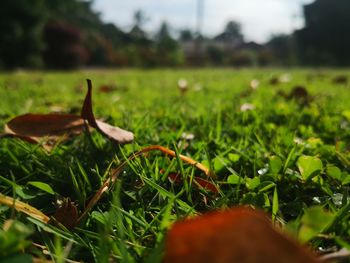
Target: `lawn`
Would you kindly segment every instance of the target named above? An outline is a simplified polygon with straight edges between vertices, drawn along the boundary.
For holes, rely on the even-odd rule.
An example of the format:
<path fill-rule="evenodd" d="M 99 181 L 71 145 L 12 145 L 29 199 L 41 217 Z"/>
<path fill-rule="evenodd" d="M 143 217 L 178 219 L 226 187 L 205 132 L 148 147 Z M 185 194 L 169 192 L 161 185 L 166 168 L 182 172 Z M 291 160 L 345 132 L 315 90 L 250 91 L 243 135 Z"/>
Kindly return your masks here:
<path fill-rule="evenodd" d="M 108 178 L 112 170 L 122 163 L 133 153 L 147 146 L 160 145 L 175 151 L 175 159 L 158 151 L 152 151 L 127 162 L 113 186 L 109 188 L 73 230 L 58 224 L 47 224 L 7 206 L 0 206 L 0 259 L 30 262 L 32 257 L 64 262 L 67 258 L 72 261 L 97 262 L 159 262 L 166 232 L 173 222 L 184 217 L 240 205 L 247 205 L 264 210 L 274 222 L 291 235 L 310 246 L 318 253 L 331 252 L 350 247 L 350 196 L 350 85 L 347 81 L 348 71 L 299 69 L 284 70 L 218 69 L 184 70 L 96 70 L 69 72 L 17 72 L 0 74 L 0 122 L 1 128 L 15 116 L 27 113 L 42 113 L 57 112 L 79 114 L 87 90 L 86 79 L 91 79 L 93 86 L 93 107 L 95 116 L 109 123 L 133 132 L 135 137 L 132 144 L 119 145 L 95 131 L 85 132 L 58 144 L 49 151 L 39 145 L 12 138 L 0 138 L 0 193 L 27 203 L 49 216 L 53 216 L 63 202 L 73 203 L 79 214 L 83 213 L 88 202 Z M 180 154 L 187 156 L 209 168 L 214 176 L 208 177 L 199 169 L 181 160 Z M 181 78 L 188 82 L 187 92 L 180 92 L 178 84 Z M 195 180 L 200 177 L 208 181 L 206 186 Z"/>

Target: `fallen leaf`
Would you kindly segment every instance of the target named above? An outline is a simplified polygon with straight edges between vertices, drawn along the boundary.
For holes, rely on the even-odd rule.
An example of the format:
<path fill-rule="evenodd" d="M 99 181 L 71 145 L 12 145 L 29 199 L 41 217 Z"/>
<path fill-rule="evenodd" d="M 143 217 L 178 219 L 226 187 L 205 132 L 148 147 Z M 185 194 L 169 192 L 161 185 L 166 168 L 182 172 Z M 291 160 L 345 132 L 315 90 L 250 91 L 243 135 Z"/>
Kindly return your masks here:
<path fill-rule="evenodd" d="M 294 99 L 303 101 L 308 102 L 312 99 L 311 98 L 307 90 L 304 86 L 295 86 L 291 91 L 288 96 L 289 99 Z"/>
<path fill-rule="evenodd" d="M 332 81 L 335 84 L 347 84 L 348 82 L 348 77 L 344 75 L 341 75 L 334 77 Z"/>
<path fill-rule="evenodd" d="M 177 173 L 169 173 L 168 176 L 168 178 L 171 183 L 180 184 L 182 182 L 181 175 Z M 161 175 L 162 174 L 165 172 L 162 168 L 160 171 Z"/>
<path fill-rule="evenodd" d="M 11 134 L 33 138 L 35 140 L 47 136 L 60 136 L 64 134 L 68 131 L 70 133 L 80 133 L 84 128 L 84 120 L 78 116 L 74 115 L 66 114 L 29 114 L 21 115 L 16 117 L 10 121 L 5 125 L 5 132 Z"/>
<path fill-rule="evenodd" d="M 99 87 L 99 91 L 102 93 L 110 93 L 117 90 L 117 89 L 116 85 L 112 84 L 108 85 L 102 85 Z"/>
<path fill-rule="evenodd" d="M 207 180 L 203 179 L 199 177 L 195 177 L 193 181 L 201 187 L 208 191 L 210 191 L 214 193 L 218 193 L 219 191 L 216 185 L 212 183 Z"/>
<path fill-rule="evenodd" d="M 53 218 L 63 225 L 68 229 L 73 229 L 76 225 L 78 222 L 78 212 L 77 208 L 74 203 L 69 199 L 71 198 L 63 198 L 62 202 L 56 211 L 53 217 Z"/>
<path fill-rule="evenodd" d="M 192 185 L 199 187 L 200 187 L 206 190 L 214 193 L 218 193 L 219 191 L 216 185 L 210 182 L 209 181 L 196 176 L 193 179 L 194 184 Z M 169 173 L 168 176 L 169 180 L 174 183 L 179 184 L 183 182 L 181 175 L 177 173 Z M 159 171 L 161 172 L 161 173 L 165 171 L 163 170 Z M 189 177 L 188 179 L 190 179 Z"/>
<path fill-rule="evenodd" d="M 89 125 L 95 128 L 101 133 L 106 136 L 110 139 L 120 144 L 122 144 L 129 143 L 133 141 L 134 137 L 133 133 L 122 129 L 118 127 L 113 126 L 102 121 L 96 120 L 93 113 L 92 106 L 92 85 L 91 80 L 87 79 L 88 87 L 88 91 L 85 98 L 81 112 L 81 118 L 82 118 L 88 121 Z"/>
<path fill-rule="evenodd" d="M 312 263 L 319 262 L 313 255 L 304 248 L 288 237 L 282 234 L 272 226 L 270 221 L 264 213 L 248 208 L 240 207 L 221 212 L 214 212 L 175 223 L 169 231 L 166 239 L 164 263 L 170 263 L 174 262 L 193 263 L 201 262 L 216 263 L 268 263 L 272 262 L 289 263 Z"/>
<path fill-rule="evenodd" d="M 52 113 L 50 114 L 26 114 L 18 116 L 9 121 L 5 126 L 5 134 L 1 137 L 15 137 L 33 143 L 43 142 L 43 146 L 48 150 L 52 148 L 56 143 L 60 139 L 64 140 L 66 135 L 68 137 L 74 134 L 79 134 L 85 129 L 84 120 L 78 116 L 69 114 L 60 114 Z"/>
<path fill-rule="evenodd" d="M 20 201 L 4 195 L 0 194 L 0 204 L 5 205 L 9 207 L 12 207 L 19 212 L 25 213 L 26 214 L 47 224 L 50 220 L 50 218 L 43 213 L 42 212 L 26 203 Z"/>
<path fill-rule="evenodd" d="M 269 80 L 269 84 L 271 85 L 275 85 L 279 84 L 279 79 L 277 77 L 273 77 Z"/>
<path fill-rule="evenodd" d="M 305 105 L 309 104 L 313 99 L 313 98 L 309 93 L 305 87 L 300 85 L 298 85 L 294 87 L 293 88 L 289 93 L 284 92 L 283 90 L 279 90 L 277 93 L 277 95 L 283 97 L 287 100 L 294 100 L 300 104 Z"/>
<path fill-rule="evenodd" d="M 68 138 L 72 135 L 77 135 L 84 131 L 86 128 L 85 120 L 87 120 L 90 126 L 97 129 L 101 133 L 110 139 L 121 144 L 128 143 L 133 140 L 133 133 L 124 130 L 118 127 L 113 126 L 99 120 L 96 120 L 93 114 L 92 107 L 91 91 L 92 89 L 91 81 L 88 79 L 88 89 L 81 112 L 81 116 L 72 114 L 61 114 L 57 113 L 41 114 L 34 114 L 30 113 L 18 116 L 9 121 L 5 126 L 5 134 L 0 134 L 0 138 L 9 137 L 18 138 L 33 143 L 38 143 L 42 142 L 45 149 L 50 150 L 60 140 L 64 140 Z"/>

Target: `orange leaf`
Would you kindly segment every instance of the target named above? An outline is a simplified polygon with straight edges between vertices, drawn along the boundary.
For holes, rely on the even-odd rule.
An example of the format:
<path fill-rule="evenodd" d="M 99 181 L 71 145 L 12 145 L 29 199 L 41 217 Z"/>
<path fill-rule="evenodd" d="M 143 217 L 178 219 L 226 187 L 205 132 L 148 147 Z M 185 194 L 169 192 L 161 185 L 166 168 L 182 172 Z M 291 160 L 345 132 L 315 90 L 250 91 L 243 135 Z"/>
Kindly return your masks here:
<path fill-rule="evenodd" d="M 256 210 L 240 207 L 221 212 L 215 212 L 207 214 L 175 223 L 168 233 L 166 241 L 166 246 L 164 263 L 180 262 L 185 263 L 189 262 L 194 263 L 204 262 L 215 263 L 227 263 L 231 262 L 244 263 L 278 262 L 291 263 L 309 263 L 318 262 L 312 254 L 292 240 L 272 227 L 271 223 L 264 213 L 255 211 Z"/>
<path fill-rule="evenodd" d="M 116 90 L 117 89 L 115 85 L 111 84 L 113 85 L 101 85 L 98 90 L 102 93 L 110 93 Z"/>
<path fill-rule="evenodd" d="M 214 193 L 218 193 L 218 189 L 216 185 L 210 182 L 209 181 L 196 176 L 192 180 L 196 183 L 194 185 L 198 187 L 199 186 L 203 188 L 208 191 L 210 191 Z M 182 182 L 182 178 L 180 174 L 174 173 L 169 173 L 168 176 L 169 179 L 173 182 L 178 184 Z M 163 173 L 164 171 L 162 170 L 159 172 Z"/>
<path fill-rule="evenodd" d="M 108 137 L 112 140 L 118 143 L 122 144 L 129 143 L 133 141 L 134 137 L 133 133 L 122 129 L 118 127 L 116 127 L 95 119 L 92 108 L 92 85 L 91 80 L 87 79 L 88 87 L 88 91 L 85 98 L 81 113 L 81 117 L 86 120 L 88 121 L 89 125 L 95 128 L 101 133 Z"/>
<path fill-rule="evenodd" d="M 168 175 L 168 179 L 173 183 L 179 184 L 182 183 L 182 179 L 180 174 L 176 173 L 169 173 Z M 164 171 L 162 168 L 160 171 L 161 175 L 162 173 L 163 175 Z"/>
<path fill-rule="evenodd" d="M 194 180 L 194 182 L 200 186 L 208 191 L 210 191 L 214 193 L 218 193 L 219 192 L 217 186 L 214 184 L 206 180 L 199 177 L 195 177 Z"/>

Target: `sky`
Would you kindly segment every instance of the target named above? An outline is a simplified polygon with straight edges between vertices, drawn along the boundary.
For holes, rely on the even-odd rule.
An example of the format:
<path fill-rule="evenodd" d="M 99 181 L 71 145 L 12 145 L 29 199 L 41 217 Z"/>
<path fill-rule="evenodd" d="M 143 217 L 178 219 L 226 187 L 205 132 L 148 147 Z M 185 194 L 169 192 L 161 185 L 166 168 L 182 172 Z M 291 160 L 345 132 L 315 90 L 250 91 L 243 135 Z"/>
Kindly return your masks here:
<path fill-rule="evenodd" d="M 240 22 L 246 41 L 255 41 L 261 43 L 266 42 L 273 34 L 290 33 L 296 29 L 301 28 L 304 23 L 302 12 L 302 5 L 313 2 L 313 0 L 202 0 L 204 17 L 202 24 L 202 33 L 207 36 L 214 36 L 222 32 L 227 22 L 233 20 Z M 101 13 L 102 21 L 115 23 L 120 28 L 127 31 L 130 30 L 133 24 L 133 15 L 136 10 L 141 10 L 149 19 L 144 25 L 144 29 L 148 32 L 155 33 L 159 27 L 162 21 L 167 21 L 171 26 L 175 33 L 182 29 L 190 29 L 194 31 L 196 27 L 197 0 L 95 0 L 93 6 L 95 10 Z"/>

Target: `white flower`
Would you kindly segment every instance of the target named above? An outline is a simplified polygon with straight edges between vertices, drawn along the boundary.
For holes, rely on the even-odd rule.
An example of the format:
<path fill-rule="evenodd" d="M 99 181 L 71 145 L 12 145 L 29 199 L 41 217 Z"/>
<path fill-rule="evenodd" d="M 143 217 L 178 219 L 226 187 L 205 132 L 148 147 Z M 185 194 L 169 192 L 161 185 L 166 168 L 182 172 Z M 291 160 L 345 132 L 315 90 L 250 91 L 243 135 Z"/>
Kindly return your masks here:
<path fill-rule="evenodd" d="M 251 110 L 254 110 L 256 108 L 255 105 L 249 103 L 245 103 L 241 105 L 240 110 L 243 112 Z"/>
<path fill-rule="evenodd" d="M 250 85 L 251 89 L 255 90 L 259 87 L 260 83 L 259 80 L 255 79 L 253 79 L 252 81 L 251 79 Z"/>

